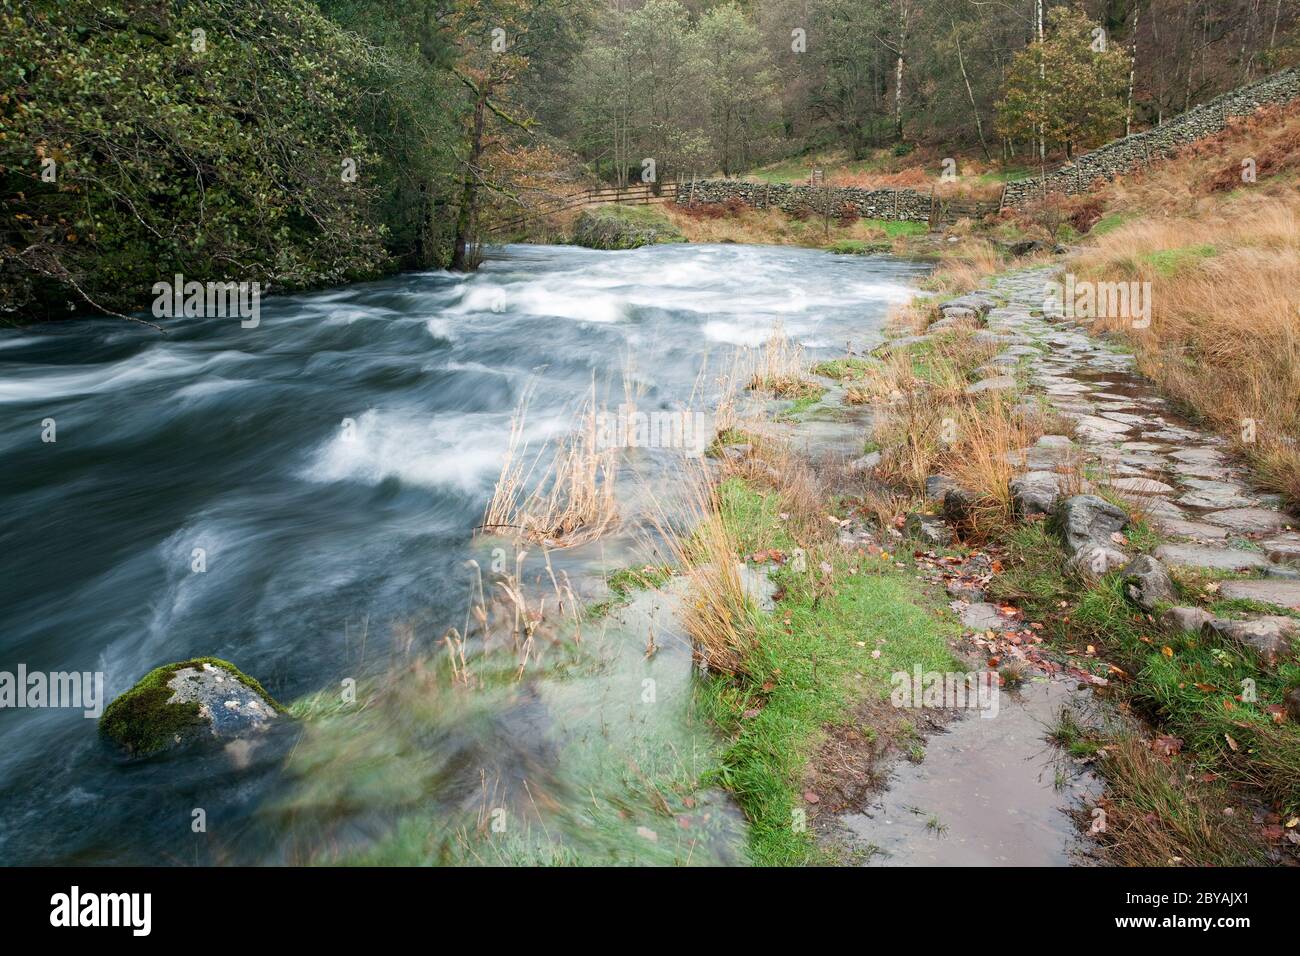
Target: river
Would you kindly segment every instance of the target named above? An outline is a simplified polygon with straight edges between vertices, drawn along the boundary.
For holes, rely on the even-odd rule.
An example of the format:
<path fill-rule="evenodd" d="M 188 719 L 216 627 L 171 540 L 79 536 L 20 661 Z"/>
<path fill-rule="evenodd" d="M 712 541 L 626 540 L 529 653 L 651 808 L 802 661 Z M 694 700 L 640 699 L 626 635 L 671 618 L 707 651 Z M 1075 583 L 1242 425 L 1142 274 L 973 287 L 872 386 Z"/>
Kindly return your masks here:
<path fill-rule="evenodd" d="M 815 360 L 878 343 L 887 307 L 907 299 L 926 266 L 888 257 L 839 256 L 806 249 L 729 245 L 668 245 L 615 253 L 545 246 L 499 247 L 475 275 L 420 272 L 318 293 L 265 298 L 257 328 L 242 328 L 238 319 L 167 319 L 164 334 L 116 319 L 78 319 L 0 332 L 0 581 L 0 670 L 103 672 L 110 701 L 155 666 L 204 654 L 232 660 L 285 703 L 388 672 L 413 643 L 433 654 L 442 630 L 465 614 L 467 558 L 508 443 L 512 411 L 533 382 L 527 432 L 535 444 L 569 427 L 575 404 L 595 381 L 617 393 L 630 363 L 647 408 L 680 409 L 698 385 L 704 363 L 765 340 L 778 320 Z M 286 721 L 257 754 L 233 758 L 226 748 L 126 761 L 106 747 L 78 709 L 0 710 L 0 861 L 7 863 L 140 863 L 297 862 L 357 858 L 406 862 L 431 856 L 429 828 L 396 841 L 394 835 L 449 806 L 463 811 L 480 780 L 475 761 L 491 752 L 510 774 L 552 776 L 558 789 L 596 788 L 588 773 L 563 768 L 584 723 L 627 669 L 619 665 L 543 674 L 422 722 L 408 708 L 372 708 L 364 732 L 303 741 L 298 723 Z M 584 859 L 626 860 L 624 839 L 604 841 L 591 823 L 580 841 L 546 834 L 550 846 L 578 845 Z M 689 655 L 667 652 L 656 658 L 678 687 L 689 678 Z M 596 576 L 593 548 L 566 557 L 575 576 Z M 672 717 L 673 733 L 701 734 L 686 705 Z M 628 541 L 600 545 L 604 564 L 624 564 Z M 715 817 L 734 844 L 737 824 L 719 800 Z M 644 844 L 667 844 L 637 825 Z M 609 757 L 626 777 L 628 754 Z M 684 798 L 698 810 L 712 798 Z"/>

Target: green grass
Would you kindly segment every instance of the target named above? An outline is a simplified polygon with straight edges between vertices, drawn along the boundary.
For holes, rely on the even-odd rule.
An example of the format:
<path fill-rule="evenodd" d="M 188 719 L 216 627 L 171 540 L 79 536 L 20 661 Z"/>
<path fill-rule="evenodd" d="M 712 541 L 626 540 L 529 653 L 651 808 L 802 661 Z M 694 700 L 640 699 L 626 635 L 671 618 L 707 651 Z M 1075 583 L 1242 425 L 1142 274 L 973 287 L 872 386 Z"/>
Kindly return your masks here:
<path fill-rule="evenodd" d="M 812 367 L 811 372 L 816 375 L 834 379 L 838 381 L 853 380 L 859 380 L 866 377 L 871 370 L 878 367 L 879 363 L 869 360 L 852 357 L 847 357 L 818 363 Z"/>
<path fill-rule="evenodd" d="M 988 184 L 993 183 L 1000 183 L 1032 177 L 1036 175 L 1035 171 L 1029 167 L 1010 166 L 997 170 L 991 170 L 980 174 L 975 178 L 980 182 Z"/>
<path fill-rule="evenodd" d="M 1300 618 L 1300 611 L 1252 599 L 1239 598 L 1215 601 L 1210 604 L 1209 609 L 1216 617 L 1225 618 L 1238 618 L 1261 615 L 1287 616 Z"/>
<path fill-rule="evenodd" d="M 1102 216 L 1092 227 L 1089 231 L 1089 235 L 1101 236 L 1110 233 L 1133 218 L 1132 214 L 1116 212 Z"/>
<path fill-rule="evenodd" d="M 890 238 L 924 235 L 928 233 L 928 224 L 924 222 L 869 219 L 862 219 L 862 223 L 872 228 L 880 229 Z"/>
<path fill-rule="evenodd" d="M 783 413 L 783 417 L 787 417 L 801 414 L 820 402 L 825 393 L 825 389 L 819 387 L 814 391 L 810 391 L 795 398 L 788 409 Z"/>
<path fill-rule="evenodd" d="M 955 624 L 940 617 L 913 578 L 889 562 L 849 557 L 835 549 L 824 556 L 833 566 L 835 589 L 818 597 L 812 574 L 785 567 L 773 575 L 786 594 L 773 614 L 760 616 L 758 639 L 743 683 L 714 679 L 700 686 L 699 706 L 730 740 L 715 776 L 737 799 L 750 822 L 750 857 L 758 865 L 797 865 L 819 859 L 813 836 L 794 827 L 795 811 L 804 807 L 800 785 L 824 727 L 845 724 L 862 698 L 887 698 L 889 674 L 920 663 L 925 670 L 959 670 L 948 649 L 948 640 L 958 633 Z M 780 502 L 733 479 L 722 485 L 723 514 L 745 550 L 774 547 L 789 550 L 794 544 L 779 517 Z M 811 571 L 820 574 L 810 556 Z"/>
<path fill-rule="evenodd" d="M 1165 277 L 1173 276 L 1186 267 L 1194 264 L 1200 260 L 1214 256 L 1218 252 L 1213 245 L 1204 244 L 1156 251 L 1144 255 L 1145 260 L 1152 264 L 1159 274 Z"/>
<path fill-rule="evenodd" d="M 1101 646 L 1129 675 L 1120 685 L 1128 699 L 1154 717 L 1163 729 L 1185 740 L 1186 747 L 1207 765 L 1258 786 L 1267 798 L 1279 800 L 1289 813 L 1300 810 L 1300 728 L 1293 722 L 1276 723 L 1266 707 L 1282 705 L 1286 690 L 1300 682 L 1300 663 L 1289 662 L 1272 669 L 1262 665 L 1248 649 L 1199 634 L 1163 634 L 1124 599 L 1118 575 L 1111 575 L 1082 595 L 1071 616 L 1071 631 Z M 1256 701 L 1246 700 L 1252 687 Z"/>
<path fill-rule="evenodd" d="M 1073 587 L 1063 570 L 1065 553 L 1057 537 L 1049 531 L 1045 521 L 1014 526 L 1003 540 L 1007 553 L 1002 573 L 994 577 L 990 585 L 990 593 L 999 600 L 1023 606 L 1028 617 L 1046 616 L 1054 611 L 1057 603 L 1072 595 Z"/>
<path fill-rule="evenodd" d="M 836 240 L 826 247 L 828 251 L 836 254 L 851 255 L 864 255 L 890 251 L 890 245 L 885 242 L 869 242 L 865 240 L 844 238 Z"/>
<path fill-rule="evenodd" d="M 674 570 L 665 566 L 648 566 L 618 569 L 609 573 L 606 578 L 607 585 L 612 592 L 620 597 L 624 597 L 637 590 L 657 589 L 671 579 Z"/>

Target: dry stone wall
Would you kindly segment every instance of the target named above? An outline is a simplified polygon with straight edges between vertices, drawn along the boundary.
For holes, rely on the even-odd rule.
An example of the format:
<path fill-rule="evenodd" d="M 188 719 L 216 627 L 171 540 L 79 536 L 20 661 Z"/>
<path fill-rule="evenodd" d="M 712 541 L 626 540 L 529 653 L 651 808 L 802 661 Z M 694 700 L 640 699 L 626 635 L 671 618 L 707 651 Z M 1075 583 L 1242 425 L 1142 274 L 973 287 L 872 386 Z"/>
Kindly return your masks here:
<path fill-rule="evenodd" d="M 778 208 L 787 212 L 837 216 L 846 206 L 854 209 L 860 217 L 888 220 L 928 221 L 931 214 L 931 194 L 905 189 L 888 189 L 870 190 L 853 187 L 815 186 L 804 184 L 768 184 L 726 179 L 679 182 L 675 201 L 680 204 L 712 204 L 737 199 L 754 208 Z"/>
<path fill-rule="evenodd" d="M 1167 157 L 1183 146 L 1222 131 L 1232 117 L 1248 115 L 1263 105 L 1287 103 L 1300 96 L 1300 68 L 1290 68 L 1252 85 L 1228 92 L 1161 125 L 1112 142 L 1081 156 L 1074 163 L 1043 177 L 1007 182 L 1003 197 L 1003 206 L 1016 206 L 1049 192 L 1072 194 L 1085 192 L 1098 180 L 1109 180 L 1156 159 Z"/>

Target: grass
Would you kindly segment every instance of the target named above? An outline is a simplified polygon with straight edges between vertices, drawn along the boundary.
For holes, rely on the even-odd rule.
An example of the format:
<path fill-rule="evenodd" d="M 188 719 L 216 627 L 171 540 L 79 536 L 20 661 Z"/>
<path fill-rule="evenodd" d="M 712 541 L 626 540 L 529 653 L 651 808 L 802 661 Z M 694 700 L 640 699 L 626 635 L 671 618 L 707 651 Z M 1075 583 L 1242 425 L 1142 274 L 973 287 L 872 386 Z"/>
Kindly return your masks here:
<path fill-rule="evenodd" d="M 800 400 L 811 398 L 809 405 L 820 399 L 824 389 L 808 378 L 806 373 L 803 346 L 789 338 L 779 321 L 772 331 L 758 357 L 755 370 L 747 386 L 751 389 L 771 391 L 777 397 Z"/>
<path fill-rule="evenodd" d="M 1177 745 L 1167 740 L 1148 741 L 1127 726 L 1087 727 L 1070 707 L 1062 709 L 1050 738 L 1073 759 L 1093 759 L 1109 784 L 1099 803 L 1100 814 L 1091 810 L 1086 822 L 1095 837 L 1108 849 L 1108 861 L 1119 866 L 1234 866 L 1259 865 L 1265 862 L 1259 842 L 1239 801 L 1224 783 L 1195 772 L 1195 765 L 1177 752 Z"/>
<path fill-rule="evenodd" d="M 673 577 L 673 569 L 666 566 L 647 565 L 642 567 L 617 569 L 609 573 L 606 578 L 606 583 L 611 592 L 621 597 L 625 597 L 635 591 L 658 589 L 668 582 Z"/>
<path fill-rule="evenodd" d="M 982 285 L 986 278 L 1004 269 L 1004 260 L 1001 251 L 993 243 L 981 238 L 969 237 L 944 250 L 940 264 L 933 273 L 921 283 L 923 289 L 947 295 L 956 295 L 972 291 Z"/>
<path fill-rule="evenodd" d="M 997 352 L 994 346 L 976 341 L 969 330 L 951 330 L 888 352 L 878 367 L 871 369 L 863 381 L 850 386 L 845 400 L 851 403 L 878 403 L 873 438 L 883 451 L 879 474 L 915 494 L 923 490 L 926 478 L 938 473 L 947 474 L 973 493 L 976 501 L 968 517 L 973 530 L 981 534 L 1011 519 L 1010 482 L 1015 470 L 1008 460 L 1009 452 L 1026 447 L 1039 435 L 1040 417 L 1022 415 L 996 392 L 983 398 L 966 395 L 966 386 L 979 378 L 978 370 Z"/>
<path fill-rule="evenodd" d="M 1120 335 L 1133 348 L 1141 371 L 1156 382 L 1165 394 L 1230 439 L 1235 450 L 1250 462 L 1265 485 L 1300 507 L 1300 318 L 1296 292 L 1300 285 L 1300 201 L 1294 157 L 1300 146 L 1300 103 L 1286 108 L 1266 110 L 1183 152 L 1180 156 L 1113 184 L 1095 197 L 1107 209 L 1089 234 L 1089 244 L 1070 266 L 1083 280 L 1151 282 L 1152 319 L 1148 328 L 1137 328 L 1122 316 L 1101 320 L 1101 326 Z M 1257 183 L 1243 184 L 1239 176 L 1243 156 L 1256 157 L 1260 171 Z"/>
<path fill-rule="evenodd" d="M 1144 257 L 1162 278 L 1169 278 L 1175 276 L 1183 269 L 1195 265 L 1202 259 L 1213 257 L 1216 253 L 1215 246 L 1201 245 L 1160 249 L 1146 253 Z"/>
<path fill-rule="evenodd" d="M 716 778 L 735 795 L 750 822 L 750 857 L 758 865 L 799 865 L 819 858 L 812 834 L 794 825 L 803 807 L 802 781 L 825 728 L 850 721 L 859 700 L 887 698 L 889 673 L 921 663 L 925 670 L 958 670 L 946 646 L 955 629 L 935 616 L 914 580 L 884 560 L 851 556 L 835 546 L 821 555 L 831 568 L 829 575 L 810 557 L 804 570 L 795 570 L 789 562 L 772 576 L 784 595 L 774 614 L 760 615 L 742 680 L 713 680 L 700 689 L 701 708 L 729 739 Z M 744 550 L 789 549 L 796 546 L 773 496 L 732 478 L 721 487 L 721 514 Z"/>
<path fill-rule="evenodd" d="M 1069 617 L 1066 640 L 1076 645 L 1095 643 L 1125 671 L 1120 684 L 1124 696 L 1168 732 L 1179 736 L 1201 762 L 1232 778 L 1252 785 L 1267 800 L 1276 802 L 1289 813 L 1300 811 L 1300 724 L 1278 720 L 1286 691 L 1300 682 L 1300 664 L 1293 661 L 1269 669 L 1244 647 L 1204 634 L 1166 634 L 1125 600 L 1118 575 L 1111 575 L 1079 595 Z"/>
<path fill-rule="evenodd" d="M 814 388 L 796 396 L 791 405 L 783 414 L 788 417 L 801 414 L 820 402 L 826 390 L 814 385 Z"/>
<path fill-rule="evenodd" d="M 842 254 L 857 255 L 888 252 L 903 255 L 935 255 L 934 246 L 929 242 L 928 223 L 833 216 L 828 219 L 817 214 L 801 217 L 788 214 L 779 209 L 759 209 L 740 204 L 718 210 L 721 214 L 700 215 L 699 211 L 673 204 L 660 206 L 676 228 L 689 242 L 788 245 L 824 249 Z"/>
<path fill-rule="evenodd" d="M 597 401 L 594 382 L 576 414 L 577 427 L 526 463 L 525 425 L 531 385 L 512 416 L 510 437 L 500 473 L 482 521 L 481 530 L 555 548 L 568 547 L 592 541 L 614 526 L 618 516 L 615 488 L 618 460 L 617 449 L 603 447 L 599 437 Z"/>
<path fill-rule="evenodd" d="M 810 370 L 813 374 L 841 381 L 850 381 L 862 379 L 873 369 L 879 365 L 874 361 L 852 357 L 847 357 L 820 362 Z"/>

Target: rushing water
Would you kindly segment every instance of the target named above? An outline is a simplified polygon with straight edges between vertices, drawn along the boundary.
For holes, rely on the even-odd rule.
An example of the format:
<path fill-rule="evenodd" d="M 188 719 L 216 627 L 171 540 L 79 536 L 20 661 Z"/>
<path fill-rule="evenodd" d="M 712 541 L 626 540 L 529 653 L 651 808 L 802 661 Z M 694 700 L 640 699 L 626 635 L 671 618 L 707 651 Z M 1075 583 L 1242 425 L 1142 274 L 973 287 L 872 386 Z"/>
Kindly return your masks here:
<path fill-rule="evenodd" d="M 616 382 L 631 363 L 648 409 L 681 407 L 710 357 L 763 342 L 777 320 L 816 357 L 876 343 L 887 307 L 905 298 L 923 266 L 885 257 L 844 257 L 793 248 L 682 245 L 610 254 L 563 247 L 506 246 L 472 277 L 433 272 L 263 302 L 259 328 L 242 329 L 237 319 L 166 319 L 167 335 L 117 320 L 77 320 L 0 333 L 1 670 L 103 671 L 109 700 L 157 665 L 203 654 L 231 659 L 286 702 L 391 668 L 397 645 L 428 645 L 464 612 L 466 559 L 508 441 L 510 417 L 529 382 L 536 382 L 527 429 L 535 440 L 567 428 L 576 402 L 593 382 Z M 365 731 L 326 742 L 300 739 L 299 722 L 285 722 L 253 757 L 191 751 L 126 762 L 99 742 L 94 722 L 66 709 L 0 711 L 0 862 L 183 862 L 304 860 L 369 850 L 420 811 L 466 805 L 483 753 L 510 750 L 508 774 L 550 776 L 575 746 L 592 749 L 582 721 L 623 676 L 639 685 L 643 656 L 611 646 L 599 666 L 493 691 L 421 725 L 409 706 L 367 711 Z M 689 676 L 689 656 L 666 649 L 656 664 L 673 687 Z M 594 788 L 598 763 L 564 781 L 569 788 Z M 207 836 L 193 837 L 194 809 L 206 813 Z M 202 549 L 207 570 L 194 571 L 195 549 Z M 626 777 L 628 754 L 609 757 Z M 326 804 L 331 826 L 312 814 Z M 56 442 L 41 440 L 53 418 Z M 582 852 L 603 852 L 593 837 Z"/>

